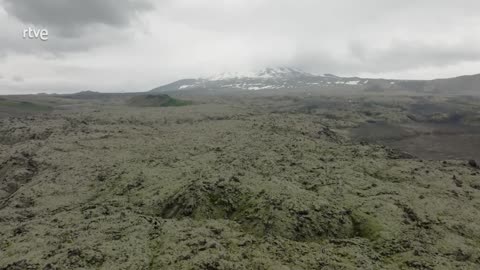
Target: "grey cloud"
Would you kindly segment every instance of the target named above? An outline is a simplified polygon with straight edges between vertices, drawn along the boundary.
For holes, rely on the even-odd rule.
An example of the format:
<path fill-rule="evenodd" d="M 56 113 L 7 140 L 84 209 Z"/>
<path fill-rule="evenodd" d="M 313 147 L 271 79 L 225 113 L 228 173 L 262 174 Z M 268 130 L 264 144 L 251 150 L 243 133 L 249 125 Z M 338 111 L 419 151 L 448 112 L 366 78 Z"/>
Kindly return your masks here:
<path fill-rule="evenodd" d="M 480 60 L 480 47 L 474 43 L 465 43 L 453 45 L 443 44 L 422 44 L 420 41 L 415 43 L 403 41 L 401 42 L 394 42 L 389 48 L 382 50 L 374 50 L 364 47 L 363 54 L 356 54 L 357 59 L 361 60 L 361 65 L 365 66 L 365 70 L 361 71 L 374 72 L 395 71 L 417 67 L 438 67 L 456 64 L 467 61 L 476 61 Z M 352 51 L 354 56 L 356 52 Z"/>
<path fill-rule="evenodd" d="M 354 70 L 348 67 L 348 65 L 344 65 L 339 61 L 333 57 L 328 54 L 318 51 L 299 51 L 291 61 L 288 65 L 299 69 L 314 73 L 322 74 L 325 73 L 348 73 Z"/>
<path fill-rule="evenodd" d="M 13 35 L 2 36 L 0 32 L 1 43 L 0 44 L 0 61 L 11 53 L 22 54 L 33 54 L 39 57 L 44 57 L 49 58 L 53 57 L 58 58 L 64 57 L 66 53 L 73 52 L 79 52 L 88 51 L 92 49 L 110 44 L 113 42 L 128 42 L 128 35 L 113 31 L 109 31 L 107 35 L 87 35 L 79 37 L 64 38 L 58 37 L 50 37 L 49 41 L 31 40 L 26 40 L 22 38 L 20 32 L 17 36 Z M 100 29 L 99 32 L 103 32 Z"/>
<path fill-rule="evenodd" d="M 16 75 L 12 77 L 12 80 L 15 82 L 20 83 L 25 81 L 25 80 L 22 76 L 18 75 Z"/>
<path fill-rule="evenodd" d="M 55 90 L 88 88 L 105 91 L 128 88 L 141 90 L 155 87 L 174 79 L 205 76 L 224 71 L 258 70 L 267 66 L 290 66 L 316 73 L 333 73 L 339 75 L 357 75 L 423 78 L 460 75 L 480 72 L 480 1 L 466 0 L 425 0 L 411 1 L 377 0 L 352 1 L 348 0 L 326 1 L 302 0 L 138 0 L 0 0 L 0 71 L 6 78 L 1 83 L 10 83 L 14 90 L 39 89 Z M 48 27 L 50 34 L 48 41 L 22 40 L 21 33 L 28 24 Z M 23 83 L 13 83 L 11 75 L 23 73 L 29 79 Z"/>
<path fill-rule="evenodd" d="M 56 34 L 62 36 L 77 36 L 83 34 L 86 28 L 93 25 L 107 25 L 113 27 L 124 27 L 129 25 L 131 21 L 138 13 L 152 8 L 151 4 L 144 0 L 126 0 L 122 1 L 114 0 L 83 0 L 79 1 L 63 0 L 4 0 L 5 9 L 10 15 L 14 16 L 23 22 L 48 27 L 57 32 Z"/>
<path fill-rule="evenodd" d="M 0 0 L 0 40 L 0 62 L 10 55 L 17 54 L 27 54 L 45 58 L 62 57 L 71 52 L 79 52 L 88 51 L 100 47 L 115 44 L 127 44 L 136 28 L 127 26 L 131 21 L 133 16 L 148 5 L 143 2 L 121 1 L 116 5 L 111 1 L 89 1 L 43 0 L 32 1 L 24 0 Z M 32 40 L 23 38 L 23 30 L 31 23 L 38 27 L 47 27 L 49 31 L 49 41 Z M 66 2 L 72 3 L 68 6 Z M 15 19 L 16 15 L 20 20 Z M 55 4 L 60 4 L 56 8 Z"/>
<path fill-rule="evenodd" d="M 254 37 L 255 43 L 251 47 L 258 47 L 261 41 L 283 39 L 297 44 L 294 55 L 290 61 L 280 65 L 290 65 L 314 72 L 334 72 L 340 75 L 356 74 L 366 72 L 392 72 L 431 66 L 440 67 L 457 64 L 466 61 L 479 61 L 478 41 L 471 37 L 478 33 L 478 11 L 480 7 L 480 1 L 459 0 L 458 4 L 443 0 L 395 1 L 376 0 L 354 1 L 343 0 L 335 1 L 291 1 L 287 0 L 269 1 L 231 1 L 231 5 L 221 3 L 215 0 L 207 1 L 192 0 L 176 1 L 171 0 L 158 10 L 161 14 L 171 20 L 198 30 L 213 33 L 223 37 L 239 37 L 243 36 Z M 276 62 L 282 59 L 278 54 L 266 52 L 264 58 Z M 451 40 L 460 40 L 461 44 L 447 45 Z M 408 42 L 394 40 L 407 36 Z M 437 44 L 429 44 L 429 40 L 436 40 Z M 272 42 L 272 48 L 280 45 Z M 351 39 L 359 40 L 351 43 Z"/>
<path fill-rule="evenodd" d="M 387 48 L 376 49 L 365 43 L 355 41 L 348 44 L 348 52 L 344 55 L 334 56 L 322 50 L 316 51 L 301 49 L 292 60 L 290 64 L 299 68 L 313 72 L 319 73 L 328 72 L 336 73 L 340 75 L 352 75 L 361 73 L 394 72 L 425 67 L 442 67 L 454 65 L 466 62 L 480 61 L 480 45 L 473 42 L 466 42 L 454 45 L 442 44 L 423 44 L 419 42 L 393 41 Z"/>

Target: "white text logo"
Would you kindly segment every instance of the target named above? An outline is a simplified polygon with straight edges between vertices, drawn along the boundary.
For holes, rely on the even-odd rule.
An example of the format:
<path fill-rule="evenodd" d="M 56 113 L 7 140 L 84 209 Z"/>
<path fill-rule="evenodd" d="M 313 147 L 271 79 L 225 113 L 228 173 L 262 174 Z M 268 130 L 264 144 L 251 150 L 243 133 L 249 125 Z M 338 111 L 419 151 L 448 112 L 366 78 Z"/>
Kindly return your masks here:
<path fill-rule="evenodd" d="M 36 29 L 31 27 L 27 27 L 29 28 L 24 29 L 23 34 L 23 38 L 26 39 L 39 39 L 43 41 L 47 41 L 48 39 L 48 30 L 46 29 Z"/>

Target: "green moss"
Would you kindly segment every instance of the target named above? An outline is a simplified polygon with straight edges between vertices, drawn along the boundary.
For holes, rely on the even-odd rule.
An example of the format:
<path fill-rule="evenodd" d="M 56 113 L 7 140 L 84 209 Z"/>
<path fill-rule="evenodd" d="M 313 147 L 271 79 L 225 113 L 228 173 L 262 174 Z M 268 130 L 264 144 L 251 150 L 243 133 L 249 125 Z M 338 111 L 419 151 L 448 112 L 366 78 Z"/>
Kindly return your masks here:
<path fill-rule="evenodd" d="M 12 109 L 21 111 L 34 112 L 48 111 L 51 110 L 51 107 L 43 105 L 30 102 L 22 101 L 16 101 L 4 99 L 0 99 L 0 108 Z"/>
<path fill-rule="evenodd" d="M 162 106 L 183 106 L 190 105 L 193 103 L 190 101 L 180 100 L 172 98 L 170 98 L 166 104 Z"/>
<path fill-rule="evenodd" d="M 147 95 L 137 96 L 132 98 L 127 102 L 129 105 L 141 107 L 173 107 L 190 105 L 193 103 L 190 101 L 188 101 L 176 99 L 164 94 L 160 95 Z"/>
<path fill-rule="evenodd" d="M 373 241 L 379 239 L 380 233 L 383 229 L 382 225 L 376 220 L 370 216 L 363 213 L 352 213 L 352 219 L 354 227 L 354 232 L 356 236 L 368 239 Z"/>

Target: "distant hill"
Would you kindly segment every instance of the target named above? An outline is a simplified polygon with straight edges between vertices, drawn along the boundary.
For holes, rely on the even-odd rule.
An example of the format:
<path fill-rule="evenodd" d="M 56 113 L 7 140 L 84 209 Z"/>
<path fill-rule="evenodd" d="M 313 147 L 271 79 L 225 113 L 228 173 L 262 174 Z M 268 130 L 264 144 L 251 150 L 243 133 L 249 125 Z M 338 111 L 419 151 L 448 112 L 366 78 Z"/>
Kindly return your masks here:
<path fill-rule="evenodd" d="M 476 75 L 469 75 L 463 76 L 447 79 L 440 79 L 434 80 L 430 82 L 432 89 L 442 92 L 449 91 L 468 92 L 480 94 L 480 74 Z"/>
<path fill-rule="evenodd" d="M 68 94 L 58 95 L 65 98 L 75 99 L 90 100 L 98 100 L 108 98 L 113 95 L 111 94 L 113 93 L 104 93 L 93 91 L 83 91 L 79 92 L 71 94 Z"/>
<path fill-rule="evenodd" d="M 143 95 L 137 96 L 130 98 L 127 102 L 127 104 L 131 106 L 142 107 L 162 107 L 177 106 L 181 106 L 190 105 L 191 103 L 190 101 L 186 101 L 173 98 L 168 95 L 164 94 L 161 94 L 157 95 Z"/>

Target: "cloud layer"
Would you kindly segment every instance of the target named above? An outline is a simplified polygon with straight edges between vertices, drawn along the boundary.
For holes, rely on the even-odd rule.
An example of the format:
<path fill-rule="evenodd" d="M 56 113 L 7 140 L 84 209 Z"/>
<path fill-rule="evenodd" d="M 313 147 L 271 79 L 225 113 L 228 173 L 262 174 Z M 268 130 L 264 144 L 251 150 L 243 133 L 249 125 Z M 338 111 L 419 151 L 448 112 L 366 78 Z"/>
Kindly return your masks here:
<path fill-rule="evenodd" d="M 84 0 L 80 1 L 64 0 L 4 0 L 5 9 L 10 15 L 14 16 L 23 22 L 44 26 L 57 31 L 59 35 L 68 37 L 81 35 L 85 29 L 93 25 L 106 25 L 114 27 L 124 27 L 129 25 L 131 21 L 138 13 L 153 8 L 149 2 L 137 0 L 138 1 L 128 0 L 121 1 L 115 0 Z"/>
<path fill-rule="evenodd" d="M 219 72 L 256 70 L 268 66 L 291 66 L 317 73 L 335 73 L 341 75 L 404 78 L 435 78 L 480 73 L 480 2 L 471 0 L 450 1 L 444 0 L 395 1 L 391 0 L 340 1 L 288 0 L 167 0 L 162 1 L 144 0 L 135 1 L 93 0 L 0 0 L 0 72 L 4 77 L 0 82 L 0 93 L 13 92 L 58 92 L 86 90 L 117 91 L 143 91 L 176 79 L 209 75 Z M 48 42 L 21 39 L 22 29 L 29 25 L 48 28 L 50 33 Z M 24 80 L 12 80 L 19 77 Z"/>

